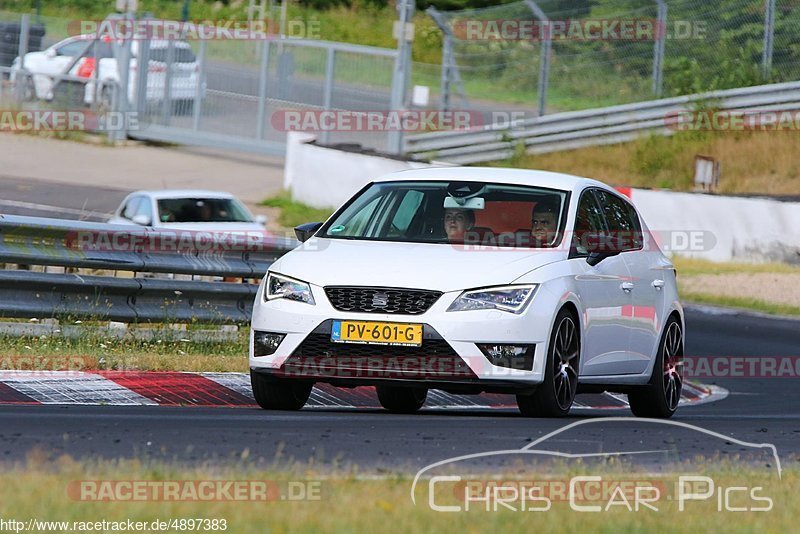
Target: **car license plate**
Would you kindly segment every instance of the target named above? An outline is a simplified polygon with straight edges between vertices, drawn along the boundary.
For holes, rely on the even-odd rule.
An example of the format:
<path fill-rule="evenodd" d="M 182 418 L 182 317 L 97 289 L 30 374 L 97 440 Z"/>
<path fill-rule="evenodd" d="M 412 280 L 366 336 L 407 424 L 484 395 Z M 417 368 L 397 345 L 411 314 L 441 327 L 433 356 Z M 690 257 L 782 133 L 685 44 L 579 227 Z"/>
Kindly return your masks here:
<path fill-rule="evenodd" d="M 421 346 L 423 337 L 423 326 L 419 324 L 377 322 L 365 321 L 347 321 L 333 320 L 331 338 L 332 342 L 404 346 Z"/>

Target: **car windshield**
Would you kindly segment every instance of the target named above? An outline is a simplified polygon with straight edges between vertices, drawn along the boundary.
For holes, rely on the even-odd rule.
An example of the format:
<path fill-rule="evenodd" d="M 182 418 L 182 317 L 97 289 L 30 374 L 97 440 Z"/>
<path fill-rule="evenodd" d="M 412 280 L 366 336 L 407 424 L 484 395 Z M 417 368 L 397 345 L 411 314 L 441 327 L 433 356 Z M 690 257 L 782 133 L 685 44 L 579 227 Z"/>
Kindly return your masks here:
<path fill-rule="evenodd" d="M 253 222 L 252 217 L 246 208 L 236 199 L 224 198 L 168 198 L 157 201 L 160 222 L 165 223 L 173 222 L 184 223 L 209 222 Z"/>
<path fill-rule="evenodd" d="M 398 181 L 372 184 L 353 199 L 326 224 L 319 235 L 326 238 L 390 241 L 418 243 L 453 243 L 536 248 L 557 246 L 563 234 L 568 191 L 504 184 L 468 182 Z"/>

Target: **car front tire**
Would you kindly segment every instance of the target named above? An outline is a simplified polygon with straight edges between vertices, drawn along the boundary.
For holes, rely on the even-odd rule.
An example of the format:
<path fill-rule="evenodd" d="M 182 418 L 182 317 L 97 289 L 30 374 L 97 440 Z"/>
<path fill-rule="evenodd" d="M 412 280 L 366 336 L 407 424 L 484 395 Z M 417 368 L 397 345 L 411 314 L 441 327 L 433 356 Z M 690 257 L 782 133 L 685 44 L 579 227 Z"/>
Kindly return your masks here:
<path fill-rule="evenodd" d="M 545 374 L 543 382 L 532 395 L 517 395 L 517 404 L 522 415 L 528 417 L 562 417 L 568 414 L 573 403 L 577 389 L 580 352 L 580 332 L 576 317 L 568 310 L 562 308 L 556 318 L 550 340 L 545 368 Z"/>
<path fill-rule="evenodd" d="M 665 326 L 650 381 L 646 386 L 632 390 L 628 395 L 629 404 L 632 412 L 638 417 L 661 418 L 670 418 L 676 411 L 681 395 L 683 380 L 680 370 L 680 366 L 683 355 L 683 333 L 679 321 L 672 316 Z"/>
<path fill-rule="evenodd" d="M 261 408 L 269 410 L 282 410 L 293 411 L 300 410 L 306 403 L 310 395 L 313 385 L 312 383 L 269 377 L 251 370 L 250 375 L 253 394 L 256 401 Z"/>
<path fill-rule="evenodd" d="M 424 388 L 384 386 L 376 386 L 377 395 L 380 403 L 385 409 L 391 412 L 408 414 L 417 412 L 424 404 L 426 400 L 428 390 Z"/>

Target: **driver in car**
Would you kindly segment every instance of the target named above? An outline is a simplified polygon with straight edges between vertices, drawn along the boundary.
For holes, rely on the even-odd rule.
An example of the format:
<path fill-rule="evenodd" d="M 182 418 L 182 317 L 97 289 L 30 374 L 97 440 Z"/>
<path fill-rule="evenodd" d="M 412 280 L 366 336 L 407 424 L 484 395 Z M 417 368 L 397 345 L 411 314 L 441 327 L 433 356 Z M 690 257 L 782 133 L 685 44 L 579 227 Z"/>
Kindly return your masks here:
<path fill-rule="evenodd" d="M 444 227 L 447 237 L 450 242 L 463 242 L 466 233 L 474 227 L 475 223 L 475 215 L 474 210 L 457 208 L 446 208 L 444 218 Z"/>
<path fill-rule="evenodd" d="M 558 209 L 558 203 L 549 199 L 545 199 L 536 203 L 533 209 L 531 219 L 531 236 L 536 246 L 549 246 L 554 242 L 557 231 Z"/>

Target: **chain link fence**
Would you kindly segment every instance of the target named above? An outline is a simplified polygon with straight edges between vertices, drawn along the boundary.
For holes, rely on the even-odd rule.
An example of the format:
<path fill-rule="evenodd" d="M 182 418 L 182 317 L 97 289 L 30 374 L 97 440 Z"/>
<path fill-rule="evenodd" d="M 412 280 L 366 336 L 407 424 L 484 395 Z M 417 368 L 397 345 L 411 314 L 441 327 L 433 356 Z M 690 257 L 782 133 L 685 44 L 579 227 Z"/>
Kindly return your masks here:
<path fill-rule="evenodd" d="M 115 35 L 113 28 L 121 21 L 134 23 L 118 14 L 106 21 L 113 24 L 104 27 L 99 21 L 77 21 L 57 18 L 33 18 L 0 11 L 0 29 L 7 29 L 12 37 L 0 40 L 0 103 L 4 109 L 88 110 L 99 115 L 114 112 L 135 118 L 130 122 L 126 117 L 118 130 L 109 130 L 109 138 L 134 138 L 282 155 L 288 130 L 312 131 L 323 144 L 362 144 L 362 147 L 385 151 L 389 147 L 389 131 L 369 131 L 334 121 L 322 125 L 324 112 L 384 113 L 392 108 L 391 85 L 395 82 L 395 50 L 323 41 L 316 39 L 280 38 L 274 35 L 248 31 L 245 38 L 230 38 L 230 34 L 188 24 L 180 26 L 181 34 L 170 34 L 164 29 L 165 21 L 139 20 L 152 26 L 143 36 L 124 37 L 122 31 Z M 76 29 L 91 28 L 93 22 L 98 22 L 96 33 L 80 33 Z"/>
<path fill-rule="evenodd" d="M 524 106 L 541 114 L 601 107 L 708 91 L 800 79 L 800 3 L 793 0 L 617 0 L 571 5 L 559 0 L 527 0 L 479 9 L 445 12 L 427 10 L 443 33 L 442 62 L 436 84 L 432 65 L 415 65 L 415 80 L 439 87 L 439 108 L 469 105 L 474 102 L 489 101 Z"/>

